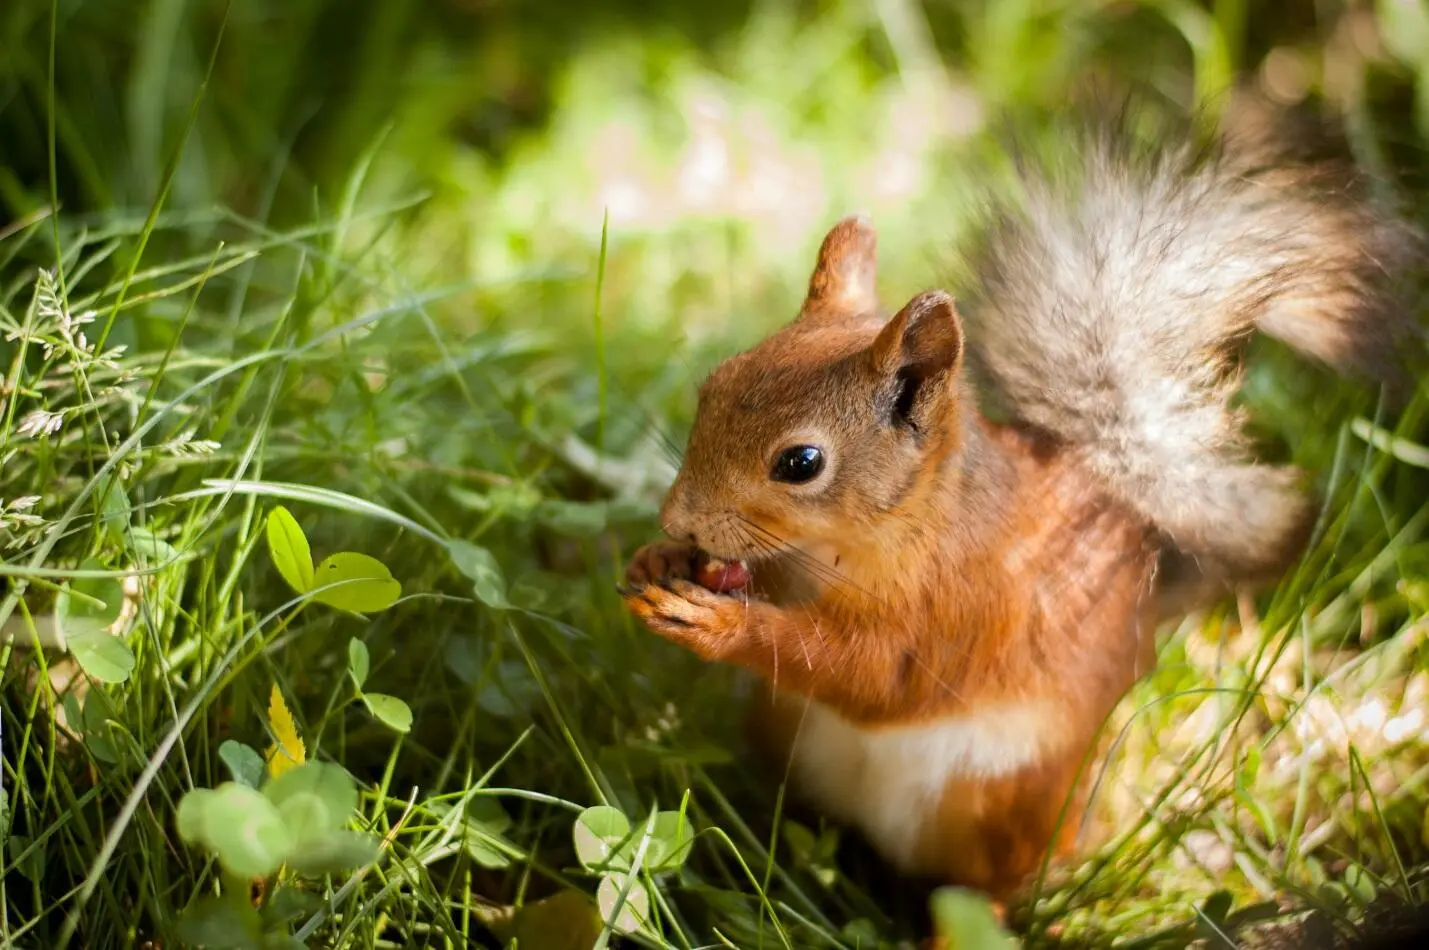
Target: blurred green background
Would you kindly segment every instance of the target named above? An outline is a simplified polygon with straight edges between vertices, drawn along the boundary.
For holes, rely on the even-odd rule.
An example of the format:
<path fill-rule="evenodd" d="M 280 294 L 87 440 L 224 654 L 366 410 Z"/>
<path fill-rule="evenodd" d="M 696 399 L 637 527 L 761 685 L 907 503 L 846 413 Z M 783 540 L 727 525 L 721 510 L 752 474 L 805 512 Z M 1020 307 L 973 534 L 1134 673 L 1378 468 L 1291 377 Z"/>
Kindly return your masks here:
<path fill-rule="evenodd" d="M 1289 3 L 1175 0 L 684 4 L 659 0 L 384 0 L 4 0 L 0 18 L 0 565 L 5 581 L 2 939 L 12 946 L 178 946 L 180 919 L 227 925 L 235 946 L 450 946 L 591 947 L 598 881 L 572 835 L 581 808 L 608 803 L 638 825 L 651 809 L 685 809 L 698 834 L 686 860 L 640 878 L 650 918 L 629 944 L 660 947 L 910 947 L 926 924 L 923 892 L 888 884 L 854 837 L 784 804 L 777 784 L 748 765 L 738 733 L 739 676 L 711 669 L 634 627 L 612 589 L 624 557 L 647 538 L 706 367 L 793 316 L 824 229 L 847 211 L 869 211 L 880 226 L 881 283 L 890 303 L 934 284 L 958 291 L 960 238 L 998 152 L 992 132 L 1008 116 L 1036 125 L 1093 83 L 1129 88 L 1172 113 L 1212 112 L 1236 81 L 1332 121 L 1355 160 L 1399 189 L 1419 216 L 1429 115 L 1429 6 L 1420 0 Z M 1247 928 L 1289 927 L 1313 936 L 1422 899 L 1428 769 L 1422 615 L 1429 601 L 1423 394 L 1391 416 L 1367 393 L 1259 346 L 1245 393 L 1267 445 L 1311 469 L 1328 500 L 1315 548 L 1279 589 L 1167 630 L 1162 669 L 1125 704 L 1122 773 L 1105 791 L 1125 836 L 1013 914 L 1028 946 L 1237 946 Z M 277 736 L 268 703 L 276 683 L 313 758 L 342 763 L 362 789 L 354 825 L 383 839 L 383 861 L 357 876 L 269 876 L 257 896 L 266 936 L 231 914 L 243 884 L 176 832 L 182 796 L 232 778 L 225 740 L 265 751 Z M 296 611 L 270 554 L 264 520 L 279 502 L 294 514 L 318 558 L 353 550 L 381 559 L 405 598 L 364 618 L 316 605 Z M 137 606 L 124 638 L 133 668 L 99 685 L 76 679 L 75 657 L 34 644 L 83 579 L 106 585 L 138 569 Z M 380 689 L 411 708 L 411 732 L 395 730 L 357 692 Z M 352 676 L 353 638 L 371 660 L 367 677 Z"/>

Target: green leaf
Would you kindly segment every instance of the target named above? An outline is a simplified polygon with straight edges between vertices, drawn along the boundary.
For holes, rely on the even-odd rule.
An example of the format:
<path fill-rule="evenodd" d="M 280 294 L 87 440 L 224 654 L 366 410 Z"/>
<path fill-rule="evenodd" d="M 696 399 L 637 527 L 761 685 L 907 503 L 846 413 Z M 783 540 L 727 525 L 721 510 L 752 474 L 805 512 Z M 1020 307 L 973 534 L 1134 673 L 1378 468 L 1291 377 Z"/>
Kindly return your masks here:
<path fill-rule="evenodd" d="M 228 871 L 243 877 L 264 877 L 276 871 L 288 858 L 292 842 L 289 830 L 274 803 L 260 792 L 235 782 L 227 782 L 199 800 L 202 816 L 196 820 L 202 832 L 202 840 Z"/>
<path fill-rule="evenodd" d="M 264 922 L 269 925 L 281 924 L 294 918 L 311 914 L 323 906 L 323 899 L 317 894 L 291 886 L 283 886 L 276 889 L 265 901 L 261 909 L 261 915 Z"/>
<path fill-rule="evenodd" d="M 209 948 L 213 950 L 268 950 L 261 932 L 262 922 L 257 911 L 247 902 L 207 896 L 198 900 L 183 912 L 177 924 L 177 936 L 184 945 Z"/>
<path fill-rule="evenodd" d="M 127 549 L 141 565 L 147 566 L 164 563 L 174 559 L 178 556 L 178 550 L 146 528 L 131 527 L 127 536 Z"/>
<path fill-rule="evenodd" d="M 119 637 L 107 634 L 92 634 L 68 639 L 71 654 L 84 672 L 98 681 L 110 683 L 121 683 L 127 680 L 135 665 L 134 655 L 126 643 Z"/>
<path fill-rule="evenodd" d="M 283 929 L 279 929 L 264 935 L 263 950 L 309 950 L 307 945 L 296 937 L 288 933 Z"/>
<path fill-rule="evenodd" d="M 305 794 L 315 795 L 325 804 L 330 823 L 322 830 L 336 830 L 344 825 L 357 809 L 358 793 L 353 778 L 339 765 L 317 761 L 309 761 L 268 782 L 263 791 L 264 796 L 280 810 L 290 798 Z"/>
<path fill-rule="evenodd" d="M 93 497 L 98 506 L 97 515 L 102 526 L 115 544 L 123 545 L 126 532 L 131 520 L 132 504 L 121 481 L 112 474 L 106 474 L 99 479 L 95 486 Z"/>
<path fill-rule="evenodd" d="M 953 948 L 977 948 L 981 950 L 1012 950 L 1015 946 L 1011 937 L 1001 926 L 987 898 L 974 892 L 957 888 L 943 887 L 935 891 L 931 899 L 931 908 L 936 932 Z"/>
<path fill-rule="evenodd" d="M 354 638 L 349 641 L 348 648 L 348 671 L 357 689 L 361 690 L 369 674 L 370 668 L 370 659 L 367 647 L 361 640 Z"/>
<path fill-rule="evenodd" d="M 123 586 L 118 577 L 76 577 L 63 585 L 57 599 L 56 612 L 66 638 L 93 632 L 102 633 L 112 626 L 122 613 L 125 596 Z M 78 568 L 85 571 L 104 571 L 109 569 L 97 558 L 87 558 Z"/>
<path fill-rule="evenodd" d="M 33 842 L 27 836 L 13 835 L 8 840 L 11 861 L 20 873 L 32 882 L 39 883 L 43 878 L 46 861 L 44 841 Z"/>
<path fill-rule="evenodd" d="M 394 696 L 378 693 L 364 693 L 362 699 L 373 716 L 390 728 L 398 732 L 405 733 L 410 730 L 414 716 L 406 702 Z"/>
<path fill-rule="evenodd" d="M 298 595 L 309 593 L 314 587 L 314 571 L 309 543 L 295 519 L 284 506 L 276 506 L 269 514 L 266 525 L 266 534 L 270 555 L 279 573 Z"/>
<path fill-rule="evenodd" d="M 1360 865 L 1351 863 L 1345 870 L 1344 885 L 1363 905 L 1367 906 L 1373 903 L 1377 895 L 1377 889 L 1373 876 Z"/>
<path fill-rule="evenodd" d="M 583 866 L 590 870 L 600 870 L 608 866 L 623 868 L 629 867 L 629 853 L 632 847 L 630 822 L 622 812 L 612 806 L 595 806 L 585 810 L 576 820 L 573 827 L 573 837 L 577 856 Z"/>
<path fill-rule="evenodd" d="M 230 739 L 224 741 L 220 746 L 218 752 L 220 759 L 227 765 L 234 780 L 250 787 L 257 788 L 262 784 L 265 768 L 262 756 L 255 750 L 245 744 Z"/>
<path fill-rule="evenodd" d="M 537 519 L 545 526 L 565 536 L 581 538 L 597 536 L 607 527 L 607 505 L 602 502 L 576 502 L 561 500 L 549 500 L 541 503 L 536 510 Z"/>
<path fill-rule="evenodd" d="M 115 577 L 76 577 L 62 586 L 56 601 L 56 620 L 71 654 L 86 674 L 102 682 L 117 683 L 126 681 L 135 666 L 135 659 L 126 642 L 108 631 L 118 620 L 123 610 L 125 596 L 122 583 Z M 91 557 L 79 565 L 82 570 L 106 570 L 105 565 Z"/>
<path fill-rule="evenodd" d="M 375 558 L 355 552 L 341 552 L 325 558 L 317 568 L 315 576 L 314 599 L 333 607 L 358 613 L 375 613 L 391 607 L 401 596 L 401 584 L 392 577 L 388 568 Z M 340 583 L 340 585 L 321 590 L 327 585 Z"/>
<path fill-rule="evenodd" d="M 379 852 L 378 842 L 373 836 L 347 830 L 327 831 L 322 835 L 303 839 L 302 849 L 295 849 L 287 864 L 300 875 L 311 877 L 337 873 L 361 867 L 375 860 Z"/>
<path fill-rule="evenodd" d="M 495 796 L 477 794 L 470 799 L 466 808 L 466 817 L 472 822 L 478 825 L 489 834 L 497 835 L 509 829 L 513 823 L 510 816 Z"/>
<path fill-rule="evenodd" d="M 689 816 L 678 811 L 663 811 L 657 813 L 647 849 L 645 865 L 652 872 L 676 870 L 686 861 L 692 848 L 694 839 L 693 828 Z"/>
<path fill-rule="evenodd" d="M 506 584 L 500 567 L 489 550 L 465 541 L 455 540 L 448 543 L 449 554 L 454 564 L 461 573 L 473 582 L 473 591 L 478 600 L 492 609 L 506 609 L 510 607 L 506 594 Z"/>
<path fill-rule="evenodd" d="M 207 820 L 209 803 L 216 794 L 212 789 L 195 788 L 189 791 L 180 801 L 176 815 L 176 826 L 181 839 L 186 843 L 196 846 L 207 846 Z"/>
<path fill-rule="evenodd" d="M 642 882 L 619 872 L 614 872 L 604 876 L 597 887 L 597 903 L 604 921 L 614 930 L 623 934 L 632 934 L 639 930 L 649 917 L 649 896 Z M 629 887 L 622 906 L 620 899 L 621 892 Z"/>
<path fill-rule="evenodd" d="M 501 840 L 501 833 L 511 826 L 511 818 L 495 797 L 478 794 L 468 801 L 465 811 L 467 830 L 463 845 L 469 856 L 481 866 L 490 869 L 499 869 L 509 866 L 510 860 L 505 853 L 496 847 L 492 839 Z"/>
<path fill-rule="evenodd" d="M 91 689 L 84 699 L 83 710 L 78 724 L 84 735 L 85 745 L 96 758 L 107 763 L 116 764 L 120 761 L 120 754 L 115 735 L 116 723 L 120 721 L 120 714 L 103 689 Z"/>
<path fill-rule="evenodd" d="M 527 716 L 542 696 L 540 685 L 531 674 L 525 663 L 517 660 L 507 660 L 498 664 L 494 673 L 477 692 L 477 703 L 483 710 L 497 717 L 506 718 Z"/>
<path fill-rule="evenodd" d="M 314 792 L 302 791 L 286 797 L 278 807 L 280 813 L 292 839 L 294 850 L 305 849 L 310 842 L 319 839 L 333 829 L 345 823 L 346 815 L 334 815 L 325 800 Z"/>

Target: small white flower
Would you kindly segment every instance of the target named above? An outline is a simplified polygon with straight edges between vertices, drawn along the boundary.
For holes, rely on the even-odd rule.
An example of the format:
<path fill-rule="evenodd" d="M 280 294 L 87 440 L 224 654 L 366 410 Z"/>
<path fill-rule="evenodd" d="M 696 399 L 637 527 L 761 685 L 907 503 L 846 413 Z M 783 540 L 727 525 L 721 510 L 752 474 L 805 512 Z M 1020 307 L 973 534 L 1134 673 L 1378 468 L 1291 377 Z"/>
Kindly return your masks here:
<path fill-rule="evenodd" d="M 6 510 L 16 512 L 25 511 L 31 509 L 41 500 L 41 496 L 37 495 L 20 496 L 12 500 L 5 506 Z"/>

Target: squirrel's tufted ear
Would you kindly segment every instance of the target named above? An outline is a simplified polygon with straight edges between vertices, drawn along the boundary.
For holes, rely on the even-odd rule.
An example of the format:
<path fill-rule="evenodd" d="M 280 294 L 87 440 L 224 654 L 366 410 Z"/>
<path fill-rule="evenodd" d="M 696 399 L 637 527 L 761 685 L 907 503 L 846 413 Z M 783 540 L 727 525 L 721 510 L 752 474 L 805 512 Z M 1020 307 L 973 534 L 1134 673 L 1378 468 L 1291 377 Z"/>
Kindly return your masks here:
<path fill-rule="evenodd" d="M 817 263 L 809 284 L 805 313 L 824 307 L 845 311 L 865 312 L 876 309 L 876 233 L 869 218 L 862 215 L 852 215 L 842 219 L 829 231 L 821 245 Z"/>
<path fill-rule="evenodd" d="M 947 292 L 936 290 L 923 293 L 913 298 L 880 332 L 873 346 L 873 359 L 879 372 L 890 375 L 897 373 L 920 379 L 927 379 L 958 368 L 963 355 L 963 331 L 953 298 Z"/>
<path fill-rule="evenodd" d="M 960 320 L 952 297 L 944 291 L 928 291 L 914 298 L 881 330 L 871 349 L 873 368 L 881 379 L 893 381 L 885 391 L 890 394 L 886 410 L 890 422 L 919 434 L 935 431 L 952 403 L 963 354 L 963 334 Z"/>

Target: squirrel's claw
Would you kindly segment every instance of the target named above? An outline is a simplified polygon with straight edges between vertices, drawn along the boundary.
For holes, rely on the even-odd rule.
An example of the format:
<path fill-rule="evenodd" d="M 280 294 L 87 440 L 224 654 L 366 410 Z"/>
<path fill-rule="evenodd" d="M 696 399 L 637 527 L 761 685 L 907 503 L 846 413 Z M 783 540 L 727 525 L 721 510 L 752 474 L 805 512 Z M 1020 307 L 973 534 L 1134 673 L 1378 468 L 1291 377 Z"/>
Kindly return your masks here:
<path fill-rule="evenodd" d="M 706 659 L 714 659 L 724 654 L 745 633 L 748 607 L 744 600 L 712 592 L 685 580 L 672 580 L 664 584 L 650 584 L 633 591 L 625 598 L 627 606 L 652 631 L 684 646 Z"/>
<path fill-rule="evenodd" d="M 631 585 L 640 585 L 656 582 L 663 584 L 672 579 L 684 579 L 690 577 L 696 549 L 687 543 L 662 540 L 644 546 L 636 552 L 626 570 L 626 582 Z"/>

